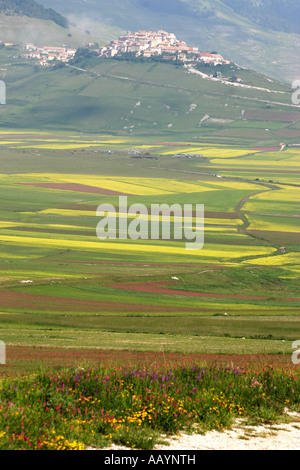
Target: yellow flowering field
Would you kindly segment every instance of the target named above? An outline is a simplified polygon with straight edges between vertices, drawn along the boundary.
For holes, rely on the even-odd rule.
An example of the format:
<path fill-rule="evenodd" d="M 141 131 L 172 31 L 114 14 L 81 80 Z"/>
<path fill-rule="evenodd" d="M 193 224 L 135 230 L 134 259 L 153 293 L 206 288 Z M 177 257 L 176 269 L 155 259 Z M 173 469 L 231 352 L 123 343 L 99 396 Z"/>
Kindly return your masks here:
<path fill-rule="evenodd" d="M 65 217 L 85 217 L 96 218 L 96 211 L 86 210 L 60 209 L 52 208 L 51 209 L 47 209 L 37 212 L 23 212 L 27 215 L 55 215 Z M 231 228 L 241 226 L 244 222 L 240 219 L 234 219 L 208 218 L 203 219 L 206 227 L 211 229 L 213 225 L 222 230 L 219 226 L 225 227 L 229 227 Z M 81 229 L 89 227 L 77 227 L 73 225 L 59 224 L 43 224 L 39 225 L 35 224 L 29 224 L 10 222 L 0 222 L 0 227 L 7 228 L 12 227 L 23 226 L 25 225 L 33 228 L 51 228 L 66 229 L 70 228 L 74 229 L 79 228 Z M 139 214 L 139 220 L 162 221 L 164 217 L 161 215 L 157 216 L 149 214 Z M 182 221 L 180 220 L 182 219 L 172 215 L 170 217 L 170 222 Z M 123 214 L 116 211 L 115 216 L 119 219 L 125 218 Z M 127 214 L 127 219 L 132 219 L 136 218 L 136 214 Z M 196 217 L 192 217 L 191 219 L 192 223 L 196 222 Z"/>
<path fill-rule="evenodd" d="M 289 149 L 282 152 L 254 152 L 249 150 L 247 153 L 241 155 L 243 158 L 236 159 L 233 154 L 231 158 L 229 157 L 225 158 L 221 156 L 217 156 L 211 160 L 211 164 L 232 165 L 239 167 L 255 165 L 255 167 L 262 167 L 271 168 L 276 167 L 284 169 L 285 168 L 296 167 L 300 166 L 300 149 Z"/>
<path fill-rule="evenodd" d="M 80 239 L 81 240 L 71 239 L 71 235 L 68 239 L 56 238 L 43 238 L 28 236 L 13 236 L 3 235 L 1 238 L 3 242 L 25 246 L 48 247 L 64 248 L 84 250 L 106 250 L 109 252 L 137 253 L 139 252 L 146 253 L 167 254 L 175 257 L 181 255 L 185 257 L 194 258 L 207 258 L 221 260 L 240 258 L 248 256 L 254 256 L 269 255 L 277 251 L 274 247 L 246 246 L 231 245 L 229 246 L 223 245 L 210 245 L 206 244 L 202 250 L 186 250 L 184 246 L 182 248 L 171 244 L 167 245 L 136 243 L 130 240 L 124 242 L 118 241 L 114 242 L 108 241 L 91 241 Z"/>
<path fill-rule="evenodd" d="M 111 190 L 127 194 L 138 195 L 152 195 L 167 194 L 208 192 L 217 190 L 218 186 L 210 183 L 202 182 L 194 182 L 182 181 L 174 179 L 159 178 L 113 177 L 105 177 L 89 175 L 80 175 L 49 173 L 48 174 L 42 173 L 36 174 L 28 173 L 23 175 L 17 174 L 12 176 L 0 175 L 3 182 L 12 183 L 16 182 L 29 183 L 70 183 L 78 184 Z M 238 184 L 236 188 L 243 189 L 253 188 L 249 185 Z"/>
<path fill-rule="evenodd" d="M 101 176 L 49 173 L 40 173 L 38 174 L 28 173 L 26 174 L 16 174 L 12 176 L 0 174 L 1 179 L 10 183 L 16 182 L 33 183 L 74 183 L 122 192 L 135 195 L 156 195 L 160 194 L 193 193 L 215 191 L 226 189 L 254 191 L 259 187 L 254 184 L 240 181 L 227 181 L 223 180 L 213 181 L 194 181 L 192 182 L 166 178 L 128 177 Z"/>
<path fill-rule="evenodd" d="M 47 229 L 68 230 L 72 230 L 76 231 L 80 229 L 81 230 L 91 230 L 91 227 L 86 226 L 82 226 L 61 224 L 57 224 L 53 223 L 54 224 L 40 223 L 18 222 L 0 221 L 0 229 L 5 229 L 17 227 L 24 227 L 32 229 L 34 232 L 34 229 Z M 71 215 L 75 214 L 76 216 L 77 211 L 70 211 Z M 32 212 L 30 213 L 26 213 L 25 211 L 25 214 L 37 214 Z M 65 215 L 64 211 L 62 211 L 62 215 Z"/>
<path fill-rule="evenodd" d="M 292 267 L 297 266 L 295 267 L 299 266 L 300 262 L 300 254 L 299 252 L 293 253 L 281 254 L 276 256 L 266 257 L 260 258 L 256 260 L 250 260 L 246 263 L 268 266 L 284 266 L 291 265 Z M 295 272 L 299 272 L 299 268 L 297 268 Z"/>
<path fill-rule="evenodd" d="M 272 190 L 258 194 L 254 195 L 248 200 L 244 206 L 244 211 L 257 212 L 262 212 L 267 213 L 269 212 L 282 214 L 283 216 L 291 213 L 300 215 L 300 187 L 295 187 L 280 185 L 275 185 L 279 188 L 276 190 Z"/>
<path fill-rule="evenodd" d="M 175 147 L 166 151 L 161 154 L 166 155 L 172 155 L 177 153 L 194 154 L 201 154 L 206 158 L 213 159 L 218 158 L 222 159 L 231 158 L 248 155 L 251 152 L 247 149 L 218 148 L 216 147 L 198 147 L 194 146 L 188 147 L 176 147 Z"/>
<path fill-rule="evenodd" d="M 255 184 L 255 182 L 251 183 L 242 181 L 229 181 L 221 178 L 217 181 L 212 181 L 205 183 L 208 186 L 215 189 L 216 190 L 228 189 L 237 190 L 253 191 L 254 192 L 262 188 Z"/>
<path fill-rule="evenodd" d="M 274 232 L 291 232 L 300 233 L 300 227 L 299 218 L 287 217 L 270 217 L 266 215 L 258 215 L 247 213 L 247 217 L 250 223 L 249 230 L 271 231 Z"/>

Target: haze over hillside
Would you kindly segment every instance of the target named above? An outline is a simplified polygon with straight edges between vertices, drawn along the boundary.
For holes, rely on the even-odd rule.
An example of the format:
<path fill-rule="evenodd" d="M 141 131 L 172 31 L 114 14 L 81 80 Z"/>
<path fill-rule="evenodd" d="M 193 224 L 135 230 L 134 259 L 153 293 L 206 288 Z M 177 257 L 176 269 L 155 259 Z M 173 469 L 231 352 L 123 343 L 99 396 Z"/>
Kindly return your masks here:
<path fill-rule="evenodd" d="M 236 12 L 249 19 L 255 23 L 271 29 L 275 31 L 283 31 L 289 33 L 295 33 L 300 34 L 300 24 L 299 20 L 300 14 L 300 3 L 296 0 L 223 0 L 224 4 L 232 8 Z"/>
<path fill-rule="evenodd" d="M 49 20 L 64 28 L 68 28 L 68 20 L 63 16 L 51 8 L 46 8 L 41 5 L 33 0 L 0 0 L 0 12 L 8 16 L 27 16 L 27 17 L 45 20 Z"/>
<path fill-rule="evenodd" d="M 135 31 L 139 29 L 163 29 L 174 33 L 183 40 L 204 50 L 216 50 L 224 56 L 228 57 L 241 65 L 290 82 L 300 77 L 300 65 L 298 60 L 300 43 L 298 16 L 299 6 L 297 0 L 274 1 L 268 0 L 253 1 L 217 0 L 206 1 L 202 0 L 137 0 L 90 0 L 88 3 L 82 0 L 72 0 L 62 3 L 57 0 L 40 0 L 44 6 L 56 9 L 78 25 L 82 23 L 95 27 L 95 22 L 112 26 L 124 31 L 130 30 Z"/>
<path fill-rule="evenodd" d="M 13 43 L 21 46 L 31 42 L 40 45 L 44 44 L 60 46 L 64 44 L 74 47 L 79 47 L 96 39 L 88 28 L 92 25 L 81 21 L 79 27 L 69 23 L 67 18 L 52 8 L 45 7 L 34 0 L 0 0 L 0 42 L 7 43 Z M 97 41 L 100 37 L 104 42 L 109 41 L 113 38 L 120 32 L 120 28 L 114 28 L 108 25 L 97 23 Z"/>

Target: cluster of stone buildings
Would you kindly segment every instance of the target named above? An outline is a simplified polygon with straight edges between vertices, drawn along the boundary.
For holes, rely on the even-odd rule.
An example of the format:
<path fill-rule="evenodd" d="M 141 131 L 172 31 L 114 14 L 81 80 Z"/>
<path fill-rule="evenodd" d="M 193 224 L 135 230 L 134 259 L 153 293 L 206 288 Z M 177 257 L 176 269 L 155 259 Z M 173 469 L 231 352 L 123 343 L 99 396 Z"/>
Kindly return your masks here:
<path fill-rule="evenodd" d="M 17 46 L 13 43 L 9 42 L 5 42 L 1 40 L 0 41 L 0 46 L 9 47 L 14 47 Z"/>
<path fill-rule="evenodd" d="M 164 60 L 179 60 L 183 62 L 196 61 L 214 65 L 230 63 L 231 62 L 226 60 L 219 54 L 199 51 L 198 47 L 193 47 L 186 44 L 186 42 L 178 40 L 174 33 L 170 33 L 160 30 L 158 32 L 146 31 L 128 32 L 125 36 L 120 36 L 117 40 L 111 41 L 109 45 L 100 48 L 96 48 L 94 42 L 86 46 L 92 48 L 95 53 L 101 57 L 110 58 L 127 53 L 132 53 L 137 57 L 141 57 L 150 58 L 155 56 L 159 56 Z M 53 61 L 68 62 L 73 59 L 76 53 L 76 49 L 72 49 L 67 47 L 47 46 L 38 47 L 33 44 L 26 44 L 26 52 L 22 58 L 35 59 L 40 66 L 49 66 Z"/>
<path fill-rule="evenodd" d="M 63 47 L 51 46 L 45 46 L 39 47 L 32 44 L 26 44 L 25 48 L 26 52 L 23 54 L 23 58 L 32 59 L 37 60 L 38 65 L 45 66 L 49 66 L 51 62 L 55 61 L 68 62 L 75 57 L 76 49 L 72 49 L 62 46 Z"/>
<path fill-rule="evenodd" d="M 134 53 L 137 57 L 141 56 L 145 57 L 160 56 L 167 60 L 177 59 L 185 62 L 192 57 L 192 60 L 196 60 L 215 65 L 223 63 L 230 63 L 219 54 L 199 51 L 198 47 L 192 47 L 187 45 L 186 42 L 178 40 L 174 34 L 159 30 L 158 32 L 146 31 L 130 32 L 126 35 L 122 36 L 117 40 L 112 41 L 109 46 L 103 47 L 99 49 L 99 55 L 105 57 L 112 57 L 124 53 Z"/>

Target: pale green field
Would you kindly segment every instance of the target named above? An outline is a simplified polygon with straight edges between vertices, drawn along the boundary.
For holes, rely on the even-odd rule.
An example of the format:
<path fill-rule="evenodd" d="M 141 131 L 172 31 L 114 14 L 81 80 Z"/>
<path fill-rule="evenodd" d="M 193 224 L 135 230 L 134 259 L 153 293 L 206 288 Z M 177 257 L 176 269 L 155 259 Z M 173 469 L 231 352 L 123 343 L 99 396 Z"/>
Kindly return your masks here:
<path fill-rule="evenodd" d="M 2 336 L 7 344 L 18 344 L 24 346 L 29 346 L 34 345 L 42 347 L 53 347 L 83 349 L 92 349 L 111 350 L 112 346 L 115 351 L 134 351 L 149 352 L 153 351 L 153 344 L 156 352 L 165 352 L 195 354 L 206 354 L 208 350 L 212 354 L 254 354 L 259 351 L 262 355 L 276 352 L 276 354 L 290 354 L 290 341 L 274 340 L 227 338 L 223 338 L 211 336 L 191 336 L 176 334 L 178 335 L 145 334 L 137 333 L 97 332 L 90 330 L 79 333 L 79 331 L 70 329 L 66 331 L 51 331 L 36 329 L 31 329 L 27 330 L 23 328 L 20 332 L 13 329 L 4 329 Z"/>

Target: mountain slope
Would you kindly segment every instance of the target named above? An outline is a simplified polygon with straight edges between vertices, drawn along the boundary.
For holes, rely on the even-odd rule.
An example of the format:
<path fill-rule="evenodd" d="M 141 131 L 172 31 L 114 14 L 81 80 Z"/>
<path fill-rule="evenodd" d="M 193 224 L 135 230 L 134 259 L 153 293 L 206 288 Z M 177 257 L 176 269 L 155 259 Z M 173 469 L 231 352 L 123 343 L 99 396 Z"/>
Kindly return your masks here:
<path fill-rule="evenodd" d="M 296 0 L 222 0 L 224 4 L 232 8 L 237 13 L 264 27 L 277 31 L 283 31 L 289 33 L 293 33 L 300 34 L 300 24 L 299 20 L 300 14 L 300 3 Z"/>
<path fill-rule="evenodd" d="M 174 33 L 181 39 L 204 50 L 216 50 L 225 56 L 246 67 L 254 69 L 276 78 L 283 79 L 289 82 L 300 77 L 300 66 L 298 58 L 298 53 L 300 46 L 300 36 L 285 32 L 275 32 L 246 18 L 220 0 L 169 0 L 118 0 L 72 0 L 62 3 L 58 0 L 41 0 L 42 5 L 56 9 L 78 25 L 98 22 L 113 26 L 125 31 L 129 30 L 148 29 L 156 30 L 163 29 Z M 97 35 L 97 27 L 93 30 Z"/>
<path fill-rule="evenodd" d="M 116 28 L 106 25 L 97 24 L 97 37 L 94 36 L 92 31 L 88 30 L 83 24 L 80 28 L 71 24 L 68 28 L 64 28 L 56 24 L 52 21 L 46 20 L 42 20 L 25 16 L 7 16 L 0 13 L 0 41 L 7 42 L 11 42 L 23 46 L 27 43 L 33 43 L 40 46 L 44 45 L 59 46 L 63 44 L 76 48 L 93 41 L 99 41 L 99 36 L 103 39 L 105 43 L 117 35 L 121 31 Z"/>
<path fill-rule="evenodd" d="M 88 43 L 96 41 L 104 44 L 120 34 L 122 30 L 105 24 L 97 23 L 97 37 L 93 36 L 93 31 L 90 30 L 91 23 L 85 24 L 84 20 L 79 26 L 69 23 L 67 18 L 52 8 L 46 8 L 34 0 L 0 0 L 0 41 L 7 43 L 11 42 L 18 45 L 23 46 L 27 43 L 31 42 L 37 45 L 45 45 L 60 46 L 63 44 L 76 48 Z M 99 35 L 102 40 L 99 40 Z"/>

